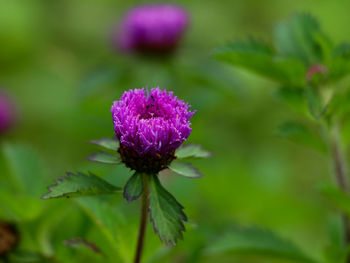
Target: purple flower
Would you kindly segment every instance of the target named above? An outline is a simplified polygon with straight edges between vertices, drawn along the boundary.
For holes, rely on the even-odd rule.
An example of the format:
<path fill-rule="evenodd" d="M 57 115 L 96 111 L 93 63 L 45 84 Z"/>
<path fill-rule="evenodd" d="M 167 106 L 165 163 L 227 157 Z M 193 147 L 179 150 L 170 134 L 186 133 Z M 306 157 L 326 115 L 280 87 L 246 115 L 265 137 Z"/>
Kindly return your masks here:
<path fill-rule="evenodd" d="M 15 109 L 14 105 L 12 101 L 5 93 L 1 92 L 0 93 L 0 134 L 2 134 L 9 130 L 13 125 L 15 122 L 16 116 Z"/>
<path fill-rule="evenodd" d="M 169 4 L 149 4 L 136 7 L 129 11 L 122 20 L 115 38 L 116 43 L 122 50 L 132 51 L 162 53 L 162 52 L 167 53 L 174 50 L 179 42 L 188 24 L 188 15 L 185 10 L 178 6 Z"/>
<path fill-rule="evenodd" d="M 111 109 L 114 125 L 115 133 L 120 142 L 119 154 L 120 153 L 123 161 L 129 167 L 135 170 L 152 172 L 163 169 L 175 158 L 174 153 L 177 148 L 184 142 L 191 133 L 190 119 L 196 111 L 189 111 L 190 105 L 177 98 L 172 92 L 168 92 L 159 88 L 154 88 L 150 91 L 143 89 L 138 89 L 130 90 L 124 93 L 119 101 L 115 101 Z"/>

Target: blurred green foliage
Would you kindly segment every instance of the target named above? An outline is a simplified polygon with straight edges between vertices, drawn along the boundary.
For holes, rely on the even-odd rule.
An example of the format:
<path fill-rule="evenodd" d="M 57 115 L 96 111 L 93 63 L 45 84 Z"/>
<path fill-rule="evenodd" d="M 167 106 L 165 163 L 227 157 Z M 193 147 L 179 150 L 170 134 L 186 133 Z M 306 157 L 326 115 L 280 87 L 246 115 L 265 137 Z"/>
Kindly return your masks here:
<path fill-rule="evenodd" d="M 1 137 L 0 176 L 0 219 L 17 223 L 21 236 L 17 254 L 12 256 L 11 262 L 131 262 L 136 242 L 139 210 L 139 203 L 127 205 L 121 196 L 55 200 L 44 201 L 39 199 L 53 179 L 64 175 L 66 171 L 90 171 L 117 185 L 124 185 L 130 174 L 126 168 L 90 163 L 84 158 L 94 149 L 87 142 L 93 139 L 114 136 L 109 106 L 126 90 L 134 88 L 159 86 L 176 92 L 179 97 L 189 101 L 197 111 L 192 121 L 194 129 L 188 141 L 200 143 L 214 155 L 206 161 L 193 161 L 205 176 L 199 180 L 163 174 L 162 181 L 184 207 L 190 220 L 183 240 L 175 247 L 164 247 L 148 226 L 144 262 L 273 262 L 284 262 L 279 259 L 263 259 L 255 255 L 247 256 L 236 252 L 255 244 L 253 239 L 245 241 L 241 231 L 230 237 L 234 242 L 229 243 L 222 234 L 240 225 L 257 225 L 271 230 L 299 245 L 301 254 L 317 260 L 322 259 L 322 248 L 328 246 L 329 263 L 344 253 L 335 245 L 340 243 L 340 219 L 336 212 L 316 188 L 318 181 L 329 181 L 329 166 L 325 155 L 276 136 L 276 130 L 294 140 L 311 145 L 322 152 L 324 146 L 316 139 L 305 139 L 315 128 L 307 126 L 280 125 L 287 119 L 299 124 L 301 117 L 294 112 L 305 112 L 306 108 L 299 100 L 299 94 L 274 82 L 258 77 L 248 72 L 217 63 L 211 56 L 215 48 L 234 39 L 245 41 L 247 35 L 254 35 L 268 43 L 273 43 L 272 28 L 281 20 L 285 20 L 296 11 L 310 12 L 319 20 L 324 32 L 333 40 L 335 46 L 349 40 L 348 13 L 350 5 L 349 1 L 286 1 L 272 0 L 174 1 L 185 6 L 191 14 L 191 26 L 178 53 L 167 60 L 157 60 L 120 54 L 112 47 L 110 34 L 123 13 L 134 4 L 146 1 L 88 0 L 35 0 L 31 1 L 11 0 L 0 0 L 0 85 L 15 98 L 20 116 L 17 126 L 11 133 Z M 339 46 L 332 62 L 337 78 L 344 75 L 341 70 L 348 71 L 348 67 L 340 67 L 349 47 Z M 95 244 L 104 253 L 96 254 L 86 245 L 66 246 L 64 241 L 80 237 Z M 298 55 L 292 47 L 283 52 L 305 58 L 305 62 L 319 58 L 316 51 L 311 58 L 302 53 Z M 342 87 L 347 87 L 349 80 L 345 78 L 335 87 L 339 90 L 338 100 L 345 100 Z M 350 141 L 348 123 L 344 129 L 344 140 Z M 293 74 L 303 77 L 297 66 L 293 66 Z M 280 76 L 281 68 L 279 64 L 272 77 Z M 266 59 L 262 65 L 254 64 L 263 70 L 270 61 Z M 264 48 L 259 50 L 264 58 L 269 51 Z M 294 106 L 290 108 L 285 106 L 283 99 Z M 290 65 L 283 62 L 284 66 L 289 73 Z M 255 233 L 249 230 L 253 238 L 262 232 Z M 282 252 L 290 248 L 281 245 Z M 322 41 L 322 46 L 327 46 L 328 41 Z M 341 106 L 345 113 L 347 107 Z"/>

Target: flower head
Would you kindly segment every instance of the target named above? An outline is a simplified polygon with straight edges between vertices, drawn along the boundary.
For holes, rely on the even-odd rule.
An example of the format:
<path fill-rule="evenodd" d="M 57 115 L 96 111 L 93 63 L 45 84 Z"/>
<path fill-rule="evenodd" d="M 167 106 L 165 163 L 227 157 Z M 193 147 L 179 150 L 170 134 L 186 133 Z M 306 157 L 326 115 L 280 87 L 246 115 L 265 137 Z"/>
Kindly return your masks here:
<path fill-rule="evenodd" d="M 168 92 L 159 88 L 154 88 L 149 91 L 142 88 L 138 89 L 130 90 L 124 93 L 119 101 L 115 101 L 111 109 L 114 125 L 115 133 L 120 142 L 120 146 L 119 151 L 125 164 L 132 169 L 145 172 L 156 172 L 167 167 L 174 158 L 174 152 L 187 138 L 191 134 L 190 119 L 196 111 L 189 111 L 190 105 L 175 97 L 172 92 Z"/>
<path fill-rule="evenodd" d="M 4 133 L 10 129 L 13 125 L 15 122 L 16 117 L 14 104 L 13 103 L 11 99 L 5 94 L 1 92 L 0 93 L 0 134 Z"/>
<path fill-rule="evenodd" d="M 149 4 L 136 7 L 129 11 L 122 20 L 115 38 L 117 45 L 124 50 L 129 51 L 151 52 L 158 53 L 163 52 L 167 53 L 175 49 L 188 25 L 188 16 L 185 10 L 178 6 L 169 4 Z"/>

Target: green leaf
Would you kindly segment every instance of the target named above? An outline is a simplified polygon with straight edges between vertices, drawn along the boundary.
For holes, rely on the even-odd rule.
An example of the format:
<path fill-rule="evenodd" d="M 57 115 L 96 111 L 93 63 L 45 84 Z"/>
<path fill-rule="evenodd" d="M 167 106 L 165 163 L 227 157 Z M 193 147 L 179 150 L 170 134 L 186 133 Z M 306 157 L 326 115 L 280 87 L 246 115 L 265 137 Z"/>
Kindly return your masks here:
<path fill-rule="evenodd" d="M 332 80 L 338 80 L 344 77 L 349 74 L 350 74 L 350 43 L 344 43 L 335 48 L 329 68 L 329 79 Z"/>
<path fill-rule="evenodd" d="M 41 254 L 35 252 L 29 251 L 16 250 L 14 253 L 10 253 L 8 256 L 8 262 L 15 263 L 53 263 L 57 262 L 54 258 L 50 257 L 47 257 Z"/>
<path fill-rule="evenodd" d="M 0 192 L 0 218 L 6 218 L 12 221 L 29 221 L 34 220 L 40 217 L 44 211 L 44 206 L 40 199 L 34 197 L 27 194 L 17 193 L 10 192 L 3 188 Z"/>
<path fill-rule="evenodd" d="M 42 188 L 46 186 L 48 182 L 47 173 L 44 161 L 37 151 L 28 145 L 3 143 L 1 150 L 4 158 L 4 165 L 0 165 L 0 178 L 2 181 L 0 187 L 0 192 L 3 185 L 6 190 L 12 189 L 18 193 L 24 194 L 28 194 L 35 198 L 39 198 L 42 192 Z"/>
<path fill-rule="evenodd" d="M 77 238 L 72 238 L 68 240 L 65 240 L 64 243 L 66 246 L 74 248 L 80 250 L 87 249 L 96 254 L 98 254 L 102 256 L 105 256 L 101 249 L 94 243 L 90 242 L 83 238 L 79 237 Z"/>
<path fill-rule="evenodd" d="M 277 134 L 277 135 L 281 137 L 286 138 L 294 142 L 307 146 L 311 147 L 316 150 L 321 152 L 324 153 L 327 151 L 327 146 L 320 136 L 311 130 L 306 126 L 305 125 L 298 122 L 286 122 L 278 127 Z"/>
<path fill-rule="evenodd" d="M 349 58 L 350 56 L 350 43 L 342 43 L 336 47 L 333 52 L 333 56 L 336 57 L 340 57 Z"/>
<path fill-rule="evenodd" d="M 288 86 L 284 86 L 284 87 L 279 88 L 274 94 L 278 100 L 280 100 L 282 103 L 287 105 L 296 112 L 302 114 L 304 114 L 308 112 L 308 106 L 305 101 L 304 92 L 305 91 L 301 88 L 292 87 Z"/>
<path fill-rule="evenodd" d="M 115 153 L 113 154 L 102 151 L 98 152 L 97 152 L 92 155 L 87 157 L 87 159 L 93 162 L 98 162 L 108 164 L 121 164 L 121 159 L 119 153 Z"/>
<path fill-rule="evenodd" d="M 135 236 L 137 233 L 134 226 L 126 216 L 121 208 L 116 203 L 114 199 L 111 200 L 104 196 L 98 197 L 86 197 L 75 199 L 74 200 L 95 223 L 96 227 L 103 235 L 107 241 L 108 241 L 104 247 L 101 247 L 108 258 L 113 258 L 115 262 L 132 262 L 133 252 L 133 246 L 131 246 L 135 240 Z"/>
<path fill-rule="evenodd" d="M 347 89 L 347 90 L 334 93 L 332 98 L 328 106 L 327 107 L 327 115 L 330 116 L 337 116 L 344 117 L 348 116 L 348 115 L 350 111 L 350 89 Z"/>
<path fill-rule="evenodd" d="M 173 161 L 168 167 L 170 170 L 180 175 L 193 178 L 202 177 L 203 175 L 199 173 L 198 169 L 194 167 L 190 164 L 181 162 Z"/>
<path fill-rule="evenodd" d="M 17 144 L 2 143 L 0 150 L 0 217 L 4 219 L 19 221 L 29 221 L 34 220 L 40 217 L 44 211 L 46 205 L 39 199 L 43 189 L 48 183 L 47 173 L 41 156 L 31 147 L 27 145 L 16 143 Z"/>
<path fill-rule="evenodd" d="M 207 151 L 204 150 L 201 145 L 193 144 L 186 144 L 188 145 L 184 145 L 177 149 L 175 155 L 178 158 L 186 158 L 191 157 L 202 158 L 206 158 L 211 156 L 211 153 Z"/>
<path fill-rule="evenodd" d="M 347 214 L 349 217 L 350 215 L 350 196 L 342 191 L 342 190 L 332 185 L 328 184 L 320 184 L 319 188 L 324 196 L 336 207 Z"/>
<path fill-rule="evenodd" d="M 216 58 L 229 63 L 233 65 L 238 66 L 280 83 L 290 85 L 303 85 L 306 71 L 305 66 L 297 60 L 288 58 L 276 57 L 276 55 L 272 48 L 262 43 L 252 40 L 245 42 L 237 42 L 218 49 L 215 53 Z"/>
<path fill-rule="evenodd" d="M 156 174 L 149 176 L 150 184 L 150 193 L 149 197 L 150 205 L 150 218 L 153 225 L 154 230 L 159 236 L 161 241 L 169 245 L 175 245 L 178 239 L 183 239 L 182 231 L 185 231 L 184 223 L 182 222 L 187 221 L 187 218 L 183 211 L 183 207 L 167 190 L 163 188 Z"/>
<path fill-rule="evenodd" d="M 49 192 L 44 195 L 40 198 L 45 199 L 65 197 L 69 198 L 70 197 L 93 196 L 100 195 L 107 195 L 119 193 L 121 192 L 121 188 L 114 186 L 93 174 L 92 173 L 86 174 L 79 172 L 75 174 L 68 172 L 67 175 L 57 179 L 55 179 L 56 184 L 52 185 L 48 187 Z"/>
<path fill-rule="evenodd" d="M 143 176 L 145 176 L 145 175 L 135 172 L 127 182 L 124 188 L 123 195 L 125 199 L 129 202 L 130 202 L 139 198 L 142 193 L 143 189 Z"/>
<path fill-rule="evenodd" d="M 119 147 L 119 141 L 115 138 L 102 138 L 100 139 L 91 141 L 92 144 L 95 144 L 109 150 L 112 150 L 117 151 Z"/>
<path fill-rule="evenodd" d="M 307 65 L 324 62 L 327 60 L 332 49 L 332 45 L 329 39 L 323 32 L 317 20 L 309 14 L 296 14 L 288 20 L 277 25 L 274 32 L 274 36 L 277 52 L 282 55 L 297 58 L 303 61 Z"/>
<path fill-rule="evenodd" d="M 84 99 L 91 97 L 95 97 L 100 94 L 102 94 L 107 90 L 111 89 L 119 84 L 128 74 L 130 70 L 128 68 L 126 63 L 120 63 L 116 64 L 105 61 L 104 65 L 96 68 L 86 73 L 82 80 L 79 84 L 77 91 L 78 96 Z"/>
<path fill-rule="evenodd" d="M 347 248 L 343 246 L 339 246 L 329 245 L 331 246 L 327 246 L 324 250 L 324 254 L 325 262 L 328 263 L 346 263 L 346 260 L 349 253 L 349 248 Z"/>
<path fill-rule="evenodd" d="M 316 87 L 308 85 L 305 88 L 305 97 L 311 114 L 315 119 L 319 120 L 326 111 L 326 105 L 324 105 L 320 92 L 320 90 Z"/>
<path fill-rule="evenodd" d="M 250 227 L 252 228 L 236 228 L 228 230 L 215 240 L 209 243 L 205 250 L 205 253 L 214 256 L 223 253 L 230 253 L 239 255 L 256 256 L 263 258 L 272 258 L 290 260 L 297 262 L 304 262 L 310 263 L 315 261 L 303 253 L 295 244 L 290 241 L 278 236 L 274 233 L 270 231 L 258 228 Z"/>

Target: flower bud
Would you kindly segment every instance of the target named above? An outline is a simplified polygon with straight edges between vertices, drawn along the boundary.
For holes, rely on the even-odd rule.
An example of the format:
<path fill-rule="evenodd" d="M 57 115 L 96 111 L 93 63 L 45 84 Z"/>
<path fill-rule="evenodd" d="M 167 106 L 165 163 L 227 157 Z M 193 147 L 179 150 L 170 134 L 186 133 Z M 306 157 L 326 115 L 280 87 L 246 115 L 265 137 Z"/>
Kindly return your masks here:
<path fill-rule="evenodd" d="M 13 102 L 8 95 L 0 91 L 0 135 L 3 134 L 12 128 L 15 122 L 16 118 L 16 113 L 15 108 Z"/>
<path fill-rule="evenodd" d="M 178 6 L 169 4 L 149 4 L 136 7 L 129 11 L 122 20 L 115 36 L 115 41 L 118 47 L 126 51 L 134 51 L 144 53 L 169 53 L 175 50 L 188 25 L 188 15 L 185 10 Z"/>
<path fill-rule="evenodd" d="M 119 152 L 124 163 L 130 168 L 139 172 L 152 173 L 156 173 L 168 166 L 175 157 L 174 154 L 176 149 L 185 141 L 192 131 L 190 119 L 196 111 L 189 111 L 190 105 L 180 100 L 170 92 L 158 88 L 154 88 L 150 91 L 143 89 L 136 89 L 125 92 L 119 101 L 115 101 L 111 109 L 114 125 L 115 133 L 120 142 Z"/>

